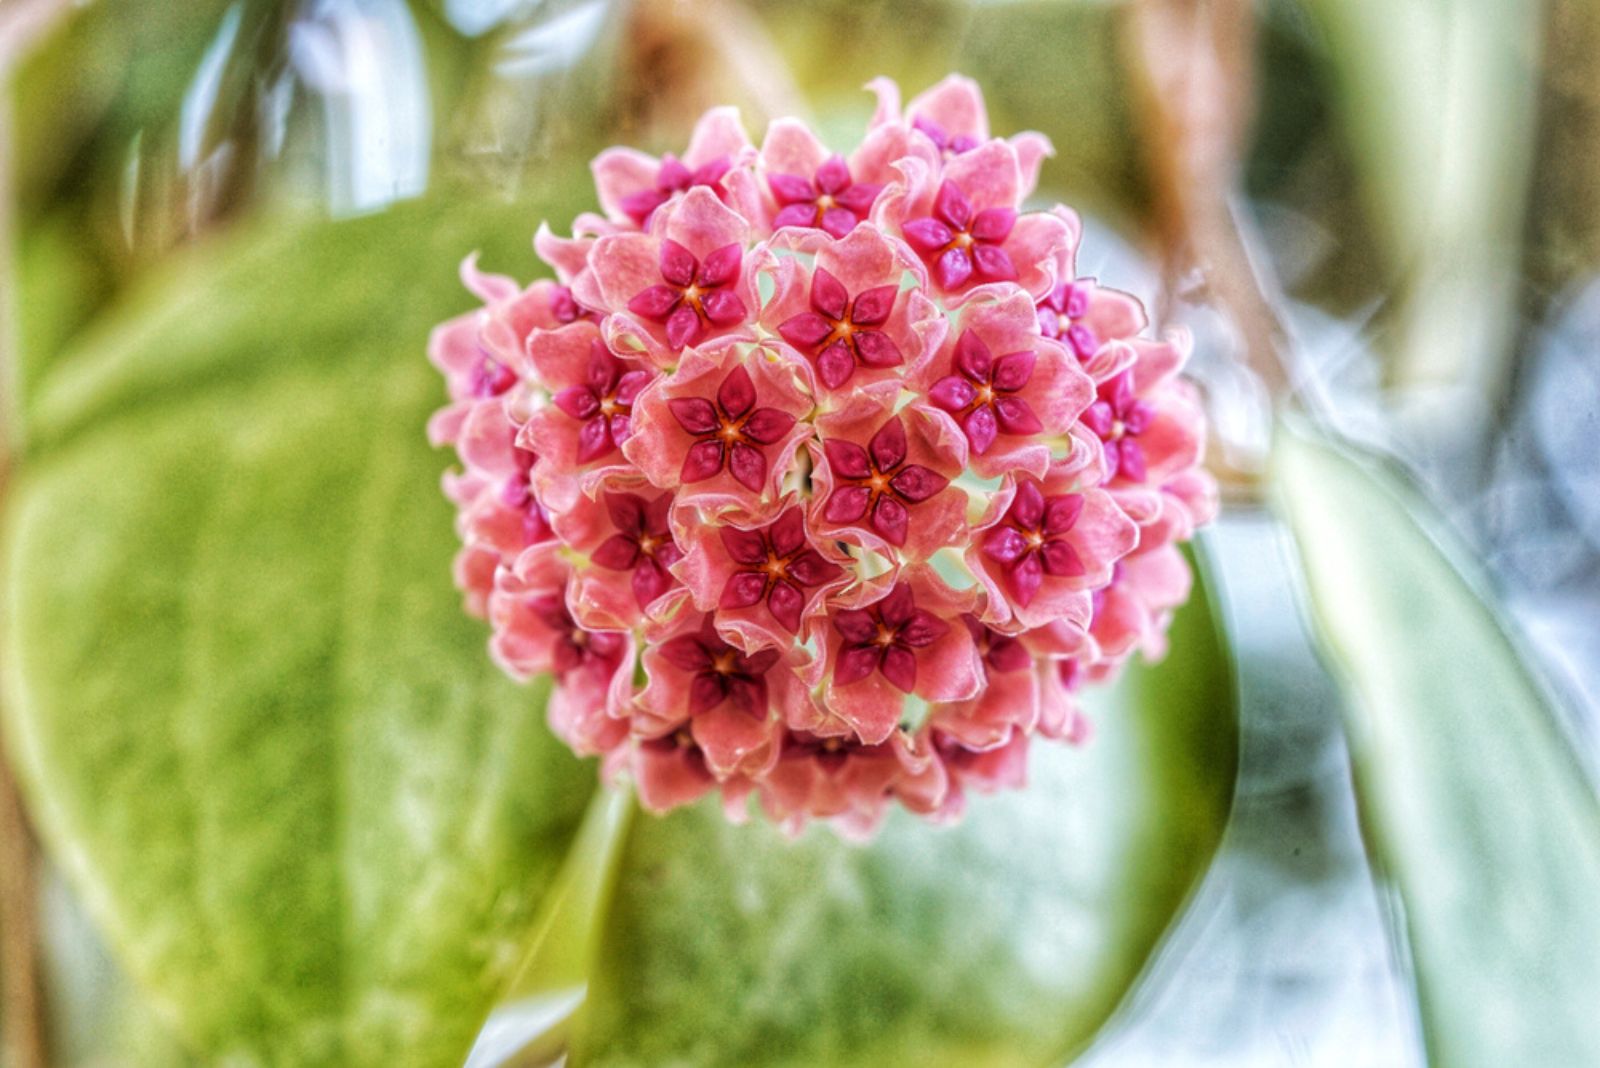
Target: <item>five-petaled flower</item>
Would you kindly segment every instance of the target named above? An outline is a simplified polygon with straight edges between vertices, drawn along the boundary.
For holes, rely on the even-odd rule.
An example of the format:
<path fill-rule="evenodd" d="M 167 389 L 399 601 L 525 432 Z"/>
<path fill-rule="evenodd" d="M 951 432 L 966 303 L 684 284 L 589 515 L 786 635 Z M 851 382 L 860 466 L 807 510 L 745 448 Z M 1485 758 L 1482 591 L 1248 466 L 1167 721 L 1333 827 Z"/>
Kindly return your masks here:
<path fill-rule="evenodd" d="M 698 343 L 710 328 L 724 328 L 743 322 L 749 310 L 735 288 L 741 274 L 743 251 L 737 244 L 724 245 L 707 254 L 703 261 L 699 260 L 684 246 L 669 238 L 662 238 L 659 255 L 660 283 L 639 292 L 628 303 L 629 310 L 644 318 L 664 324 L 669 346 L 675 350 Z"/>
<path fill-rule="evenodd" d="M 1099 386 L 1097 399 L 1082 415 L 1083 422 L 1102 440 L 1108 480 L 1119 478 L 1134 482 L 1144 482 L 1147 472 L 1146 455 L 1138 438 L 1149 428 L 1154 415 L 1151 405 L 1136 394 L 1131 371 L 1124 371 Z"/>
<path fill-rule="evenodd" d="M 592 343 L 586 381 L 562 390 L 554 396 L 553 403 L 562 411 L 582 424 L 578 438 L 577 459 L 579 463 L 587 463 L 609 454 L 628 437 L 632 404 L 652 376 L 648 370 L 630 369 L 597 338 Z"/>
<path fill-rule="evenodd" d="M 1063 494 L 1046 498 L 1034 482 L 1028 480 L 1020 486 L 1002 523 L 990 529 L 983 543 L 983 552 L 1005 566 L 1011 593 L 1024 607 L 1033 601 L 1045 574 L 1061 577 L 1082 577 L 1086 572 L 1085 565 L 1066 537 L 1076 524 L 1084 506 L 1084 497 L 1079 494 Z"/>
<path fill-rule="evenodd" d="M 819 228 L 834 238 L 842 237 L 865 219 L 874 201 L 882 189 L 881 185 L 853 181 L 847 163 L 842 157 L 833 156 L 820 166 L 812 179 L 790 174 L 772 174 L 768 176 L 769 187 L 780 207 L 773 220 L 774 229 L 787 226 Z"/>
<path fill-rule="evenodd" d="M 832 623 L 842 640 L 834 673 L 835 685 L 846 685 L 866 679 L 876 671 L 906 694 L 915 690 L 917 678 L 917 652 L 931 645 L 948 631 L 950 625 L 928 611 L 917 607 L 909 584 L 901 581 L 882 600 L 866 608 L 841 610 L 832 616 Z"/>
<path fill-rule="evenodd" d="M 616 531 L 597 548 L 591 557 L 595 565 L 614 571 L 631 572 L 631 583 L 634 596 L 640 609 L 647 607 L 671 587 L 674 581 L 667 570 L 683 556 L 668 526 L 668 515 L 672 502 L 671 493 L 661 494 L 648 501 L 635 494 L 608 492 L 604 496 L 607 511 Z"/>
<path fill-rule="evenodd" d="M 636 225 L 645 226 L 656 209 L 667 202 L 675 195 L 696 186 L 706 186 L 715 190 L 733 165 L 731 159 L 726 155 L 717 157 L 692 170 L 675 156 L 667 154 L 661 160 L 653 185 L 627 195 L 621 200 L 621 208 Z"/>
<path fill-rule="evenodd" d="M 820 381 L 830 389 L 839 389 L 849 382 L 858 364 L 874 368 L 891 368 L 902 364 L 905 358 L 885 329 L 898 293 L 898 286 L 892 283 L 867 289 L 852 298 L 841 282 L 819 265 L 813 274 L 810 292 L 811 310 L 789 319 L 779 325 L 779 334 L 794 347 L 815 360 Z"/>
<path fill-rule="evenodd" d="M 956 292 L 971 282 L 986 283 L 1018 280 L 1017 269 L 1004 246 L 1017 221 L 1017 213 L 1014 208 L 999 206 L 976 210 L 965 192 L 951 180 L 944 180 L 933 199 L 933 215 L 906 221 L 902 228 L 906 239 L 927 262 L 939 286 L 947 292 Z"/>
<path fill-rule="evenodd" d="M 744 365 L 737 365 L 723 380 L 717 390 L 715 402 L 697 396 L 670 400 L 669 410 L 683 430 L 698 438 L 685 455 L 680 476 L 683 483 L 703 482 L 725 469 L 744 487 L 759 494 L 767 480 L 768 464 L 764 448 L 781 440 L 795 424 L 795 416 L 774 407 L 758 407 L 755 385 Z"/>
<path fill-rule="evenodd" d="M 956 344 L 955 365 L 958 373 L 940 379 L 929 393 L 933 403 L 957 418 L 973 452 L 980 455 L 988 451 L 999 434 L 1030 435 L 1042 431 L 1042 424 L 1025 399 L 1016 394 L 1026 386 L 1033 373 L 1037 355 L 1032 350 L 1023 350 L 994 357 L 986 344 L 973 331 L 964 331 Z"/>
<path fill-rule="evenodd" d="M 722 591 L 719 602 L 722 608 L 743 608 L 765 602 L 773 617 L 789 632 L 799 631 L 806 598 L 804 590 L 833 581 L 842 572 L 839 566 L 825 559 L 808 543 L 802 508 L 795 506 L 790 508 L 764 530 L 743 530 L 729 525 L 718 532 L 727 554 L 741 569 L 730 575 Z"/>
<path fill-rule="evenodd" d="M 902 416 L 891 414 L 864 447 L 851 440 L 825 439 L 823 446 L 835 485 L 822 510 L 826 521 L 839 525 L 857 524 L 864 520 L 890 545 L 905 546 L 910 525 L 910 508 L 931 498 L 946 487 L 950 480 L 921 464 L 908 462 L 908 439 Z"/>

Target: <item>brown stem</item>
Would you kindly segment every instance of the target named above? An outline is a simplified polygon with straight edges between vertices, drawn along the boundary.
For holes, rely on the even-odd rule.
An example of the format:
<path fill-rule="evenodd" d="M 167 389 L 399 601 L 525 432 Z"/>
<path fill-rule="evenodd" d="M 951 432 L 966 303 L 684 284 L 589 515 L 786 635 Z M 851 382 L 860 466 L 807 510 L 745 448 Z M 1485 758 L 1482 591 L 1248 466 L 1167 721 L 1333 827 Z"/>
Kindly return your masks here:
<path fill-rule="evenodd" d="M 1129 9 L 1127 45 L 1142 114 L 1141 133 L 1152 185 L 1156 233 L 1162 250 L 1165 284 L 1160 317 L 1165 317 L 1175 297 L 1208 298 L 1240 331 L 1243 362 L 1261 381 L 1276 404 L 1288 401 L 1294 385 L 1288 364 L 1289 335 L 1279 315 L 1276 287 L 1251 249 L 1255 246 L 1248 222 L 1238 213 L 1240 156 L 1253 115 L 1255 20 L 1253 0 L 1136 0 Z M 1258 461 L 1235 467 L 1225 449 L 1213 465 L 1227 488 L 1247 493 L 1259 478 Z"/>

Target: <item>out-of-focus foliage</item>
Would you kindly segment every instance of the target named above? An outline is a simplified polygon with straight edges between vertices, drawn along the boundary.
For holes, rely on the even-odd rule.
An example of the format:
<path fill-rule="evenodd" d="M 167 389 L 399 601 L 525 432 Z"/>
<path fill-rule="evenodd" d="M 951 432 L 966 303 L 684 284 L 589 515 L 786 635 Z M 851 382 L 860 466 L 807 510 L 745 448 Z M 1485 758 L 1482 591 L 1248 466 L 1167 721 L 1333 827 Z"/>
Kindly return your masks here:
<path fill-rule="evenodd" d="M 1600 977 L 1600 804 L 1554 714 L 1553 702 L 1508 638 L 1478 579 L 1456 569 L 1461 551 L 1414 488 L 1393 470 L 1330 443 L 1309 429 L 1288 429 L 1276 444 L 1275 488 L 1300 548 L 1316 622 L 1347 688 L 1346 723 L 1364 825 L 1401 894 L 1431 1064 L 1441 1068 L 1600 1064 L 1600 1029 L 1594 1027 Z"/>
<path fill-rule="evenodd" d="M 514 687 L 485 664 L 482 628 L 462 617 L 447 575 L 454 537 L 435 483 L 445 461 L 421 437 L 439 385 L 420 354 L 430 324 L 464 304 L 452 267 L 460 249 L 491 241 L 499 262 L 537 210 L 466 211 L 447 201 L 370 220 L 277 232 L 263 224 L 184 260 L 53 365 L 34 398 L 29 453 L 7 509 L 5 651 L 9 750 L 27 781 L 35 821 L 122 962 L 189 1042 L 207 1054 L 294 1063 L 433 1064 L 459 1060 L 520 956 L 528 925 L 593 788 L 593 771 L 568 758 L 543 728 L 541 691 Z"/>

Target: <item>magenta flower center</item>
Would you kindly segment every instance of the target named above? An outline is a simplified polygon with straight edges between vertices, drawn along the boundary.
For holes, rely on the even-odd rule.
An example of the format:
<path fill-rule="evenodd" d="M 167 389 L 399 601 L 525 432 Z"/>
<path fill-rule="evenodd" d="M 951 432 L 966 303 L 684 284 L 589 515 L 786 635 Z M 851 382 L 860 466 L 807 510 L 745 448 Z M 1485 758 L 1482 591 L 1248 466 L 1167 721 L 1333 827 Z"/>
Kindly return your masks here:
<path fill-rule="evenodd" d="M 931 613 L 916 607 L 910 586 L 903 581 L 896 584 L 889 594 L 876 604 L 864 608 L 837 611 L 832 618 L 834 628 L 842 640 L 834 676 L 835 684 L 847 685 L 879 672 L 895 687 L 909 693 L 915 688 L 917 672 L 916 651 L 932 645 L 948 631 L 948 624 Z"/>
<path fill-rule="evenodd" d="M 625 197 L 621 204 L 622 209 L 635 224 L 643 228 L 654 211 L 677 194 L 695 186 L 709 186 L 721 194 L 719 182 L 731 168 L 731 160 L 726 156 L 718 157 L 692 171 L 677 158 L 669 154 L 663 157 L 653 187 L 638 191 Z"/>
<path fill-rule="evenodd" d="M 957 342 L 953 368 L 956 373 L 939 380 L 929 392 L 933 403 L 957 418 L 973 452 L 981 455 L 991 447 L 999 434 L 1024 435 L 1039 433 L 1044 427 L 1025 399 L 1017 395 L 1031 379 L 1037 355 L 1027 349 L 995 358 L 985 343 L 970 330 L 963 333 Z"/>
<path fill-rule="evenodd" d="M 1099 387 L 1097 399 L 1081 416 L 1081 421 L 1102 440 L 1109 481 L 1120 476 L 1131 481 L 1143 482 L 1147 474 L 1147 459 L 1142 445 L 1138 439 L 1150 426 L 1155 414 L 1153 407 L 1135 394 L 1131 371 L 1125 371 Z"/>
<path fill-rule="evenodd" d="M 1047 337 L 1067 343 L 1081 362 L 1093 356 L 1099 346 L 1099 339 L 1094 331 L 1082 321 L 1088 313 L 1092 296 L 1092 285 L 1086 282 L 1059 283 L 1039 302 L 1038 311 L 1041 332 Z"/>
<path fill-rule="evenodd" d="M 794 427 L 796 417 L 773 407 L 756 407 L 757 393 L 748 371 L 741 365 L 733 369 L 719 386 L 715 403 L 705 398 L 680 398 L 669 401 L 669 409 L 681 428 L 698 439 L 686 453 L 680 477 L 687 484 L 711 478 L 726 468 L 736 481 L 753 493 L 762 492 L 769 465 L 763 447 L 778 442 Z"/>
<path fill-rule="evenodd" d="M 675 350 L 701 341 L 710 329 L 734 326 L 744 321 L 747 313 L 746 305 L 736 290 L 741 274 L 743 251 L 738 244 L 725 245 L 707 254 L 703 262 L 676 241 L 664 238 L 661 243 L 659 267 L 663 282 L 641 291 L 628 302 L 629 311 L 644 318 L 664 324 L 669 346 Z"/>
<path fill-rule="evenodd" d="M 532 614 L 555 635 L 553 654 L 553 671 L 558 679 L 577 669 L 589 666 L 600 666 L 614 669 L 623 647 L 623 636 L 613 632 L 585 630 L 574 621 L 561 594 L 550 594 L 538 598 L 529 605 Z"/>
<path fill-rule="evenodd" d="M 956 291 L 971 282 L 982 283 L 1014 281 L 1019 277 L 1016 268 L 1003 246 L 1015 225 L 1017 213 L 1009 207 L 997 207 L 976 211 L 966 194 L 952 181 L 944 180 L 936 193 L 932 216 L 911 220 L 903 225 L 905 239 L 928 263 L 936 281 L 945 291 Z"/>
<path fill-rule="evenodd" d="M 811 310 L 780 323 L 779 334 L 790 344 L 815 360 L 819 377 L 829 389 L 839 389 L 851 379 L 858 363 L 870 368 L 888 368 L 902 365 L 904 357 L 896 344 L 884 330 L 898 295 L 898 287 L 892 283 L 866 290 L 851 300 L 842 282 L 820 266 L 813 274 L 810 296 Z"/>
<path fill-rule="evenodd" d="M 667 521 L 673 495 L 663 494 L 649 502 L 634 494 L 605 493 L 605 504 L 616 532 L 596 549 L 592 557 L 595 565 L 614 571 L 632 571 L 631 584 L 636 601 L 641 609 L 653 602 L 674 584 L 668 569 L 683 556 L 672 535 Z"/>
<path fill-rule="evenodd" d="M 882 189 L 882 185 L 853 182 L 847 165 L 841 157 L 834 156 L 819 167 L 813 179 L 787 174 L 771 174 L 767 183 L 779 207 L 772 224 L 774 229 L 791 226 L 821 229 L 836 238 L 843 237 L 865 218 Z"/>
<path fill-rule="evenodd" d="M 1038 592 L 1045 576 L 1077 578 L 1086 574 L 1086 568 L 1077 551 L 1066 539 L 1078 521 L 1084 506 L 1084 497 L 1074 493 L 1045 498 L 1035 482 L 1021 482 L 1003 521 L 988 532 L 983 545 L 983 553 L 1003 566 L 1010 593 L 1024 607 L 1031 603 Z"/>
<path fill-rule="evenodd" d="M 928 137 L 940 151 L 941 157 L 947 159 L 970 151 L 978 147 L 979 141 L 970 135 L 964 134 L 952 136 L 947 133 L 942 126 L 926 118 L 919 116 L 913 120 L 913 127 Z"/>
<path fill-rule="evenodd" d="M 866 448 L 850 441 L 828 440 L 823 446 L 835 484 L 824 509 L 824 518 L 835 524 L 855 524 L 868 517 L 871 527 L 888 543 L 899 547 L 905 544 L 909 528 L 909 507 L 933 497 L 948 485 L 948 479 L 922 465 L 908 462 L 908 439 L 900 416 L 892 416 L 874 435 Z"/>
<path fill-rule="evenodd" d="M 730 557 L 743 568 L 729 577 L 720 599 L 721 608 L 745 608 L 765 601 L 773 617 L 791 633 L 799 630 L 805 599 L 804 590 L 833 580 L 842 573 L 838 566 L 824 559 L 806 540 L 803 508 L 793 507 L 764 531 L 747 531 L 725 526 L 720 532 L 722 542 Z"/>
<path fill-rule="evenodd" d="M 725 700 L 730 700 L 742 712 L 764 719 L 768 710 L 768 696 L 765 675 L 780 658 L 776 649 L 765 649 L 752 654 L 744 654 L 711 632 L 673 638 L 661 646 L 661 655 L 668 663 L 692 676 L 689 688 L 689 714 L 696 715 L 712 710 Z"/>
<path fill-rule="evenodd" d="M 597 339 L 592 344 L 585 382 L 565 389 L 554 396 L 553 403 L 564 413 L 582 423 L 578 436 L 577 457 L 579 463 L 588 463 L 612 453 L 630 434 L 632 405 L 640 392 L 654 376 L 649 371 L 641 369 L 630 370 Z"/>

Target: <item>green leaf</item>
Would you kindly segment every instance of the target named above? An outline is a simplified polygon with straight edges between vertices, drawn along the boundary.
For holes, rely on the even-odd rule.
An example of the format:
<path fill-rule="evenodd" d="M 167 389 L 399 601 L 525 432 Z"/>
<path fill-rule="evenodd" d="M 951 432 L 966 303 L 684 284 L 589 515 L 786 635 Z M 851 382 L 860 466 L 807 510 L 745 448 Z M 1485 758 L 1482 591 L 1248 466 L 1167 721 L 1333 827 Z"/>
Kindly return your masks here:
<path fill-rule="evenodd" d="M 1409 482 L 1385 464 L 1330 443 L 1307 429 L 1285 429 L 1276 448 L 1275 490 L 1300 547 L 1314 613 L 1328 654 L 1347 684 L 1346 719 L 1363 822 L 1380 860 L 1399 886 L 1431 1064 L 1449 1067 L 1600 1064 L 1600 909 L 1600 804 L 1554 714 L 1556 707 L 1505 630 L 1476 570 L 1463 570 L 1466 555 Z"/>
<path fill-rule="evenodd" d="M 1177 618 L 1170 657 L 1156 667 L 1134 666 L 1116 690 L 1092 706 L 1097 733 L 1087 746 L 1034 745 L 1027 790 L 973 800 L 961 824 L 942 828 L 897 811 L 869 846 L 855 846 L 818 827 L 793 843 L 764 821 L 733 827 L 710 801 L 660 820 L 637 819 L 621 865 L 614 903 L 569 1062 L 577 1068 L 630 1065 L 1035 1066 L 1056 1062 L 1085 1046 L 1131 986 L 1214 852 L 1229 810 L 1236 766 L 1235 694 L 1229 659 L 1202 589 Z"/>
<path fill-rule="evenodd" d="M 514 687 L 487 663 L 482 626 L 464 617 L 447 573 L 455 536 L 436 482 L 448 459 L 425 444 L 422 424 L 443 393 L 422 352 L 430 324 L 470 303 L 453 274 L 471 233 L 527 233 L 538 213 L 500 209 L 488 219 L 457 202 L 448 209 L 412 208 L 358 222 L 242 236 L 198 254 L 69 354 L 28 401 L 32 438 L 7 516 L 4 655 L 8 736 L 44 837 L 128 970 L 197 1051 L 248 1063 L 457 1064 L 518 961 L 531 923 L 593 790 L 593 769 L 571 759 L 543 728 L 543 690 Z"/>

